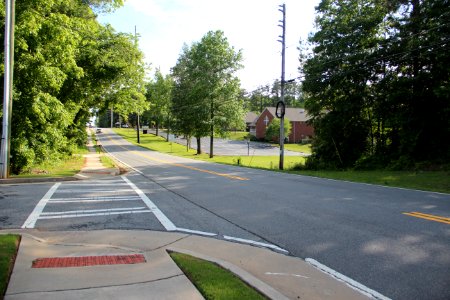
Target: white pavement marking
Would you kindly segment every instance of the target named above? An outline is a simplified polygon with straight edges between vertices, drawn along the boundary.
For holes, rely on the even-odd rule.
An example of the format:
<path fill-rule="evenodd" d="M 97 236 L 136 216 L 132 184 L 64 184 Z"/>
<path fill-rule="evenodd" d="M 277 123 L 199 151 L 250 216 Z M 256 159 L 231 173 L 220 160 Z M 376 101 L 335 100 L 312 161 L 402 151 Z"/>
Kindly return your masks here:
<path fill-rule="evenodd" d="M 105 209 L 85 210 L 63 211 L 61 212 L 45 212 L 40 215 L 42 216 L 55 215 L 74 214 L 94 213 L 100 212 L 104 212 L 123 211 L 127 211 L 142 210 L 146 208 L 144 207 L 132 207 L 130 208 L 115 208 Z"/>
<path fill-rule="evenodd" d="M 89 203 L 104 202 L 108 202 L 129 201 L 139 201 L 141 200 L 139 196 L 121 196 L 117 197 L 100 197 L 78 198 L 67 198 L 69 199 L 61 198 L 54 198 L 49 200 L 50 203 Z"/>
<path fill-rule="evenodd" d="M 217 236 L 217 234 L 208 232 L 193 230 L 182 228 L 177 227 L 176 230 L 179 231 L 189 233 L 201 235 L 206 236 Z"/>
<path fill-rule="evenodd" d="M 84 183 L 86 182 L 80 183 L 65 183 L 64 186 L 74 186 L 78 187 L 83 186 L 81 187 L 94 186 L 100 186 L 98 185 L 105 186 L 112 186 L 116 187 L 118 186 L 122 186 L 126 187 L 127 185 L 121 181 L 120 182 L 114 181 L 116 182 L 108 183 L 101 182 L 91 183 Z"/>
<path fill-rule="evenodd" d="M 391 299 L 373 290 L 354 280 L 330 268 L 311 258 L 307 258 L 304 260 L 317 269 L 331 276 L 340 281 L 346 283 L 350 287 L 355 290 L 373 299 L 386 300 L 391 300 Z"/>
<path fill-rule="evenodd" d="M 38 219 L 54 219 L 73 218 L 85 217 L 96 216 L 102 216 L 119 215 L 126 214 L 147 213 L 151 213 L 151 211 L 149 210 L 139 210 L 137 211 L 112 211 L 100 213 L 94 213 L 78 214 L 58 215 L 42 216 Z"/>
<path fill-rule="evenodd" d="M 127 178 L 125 176 L 121 176 L 122 179 L 139 195 L 142 200 L 146 205 L 153 213 L 155 216 L 167 231 L 176 231 L 177 228 L 159 209 L 138 187 Z"/>
<path fill-rule="evenodd" d="M 270 275 L 285 276 L 290 276 L 303 278 L 308 279 L 311 277 L 309 277 L 297 274 L 281 273 L 275 273 L 269 272 L 265 272 L 266 275 Z"/>
<path fill-rule="evenodd" d="M 36 206 L 25 222 L 22 226 L 22 228 L 34 228 L 36 222 L 43 210 L 50 198 L 60 185 L 62 183 L 55 183 L 52 187 L 43 197 Z"/>
<path fill-rule="evenodd" d="M 243 243 L 259 246 L 272 249 L 275 250 L 288 254 L 289 252 L 286 250 L 275 245 L 266 243 L 258 242 L 251 240 L 246 239 L 238 238 L 233 237 L 224 235 L 224 238 L 227 240 L 231 240 Z"/>
<path fill-rule="evenodd" d="M 94 193 L 115 193 L 113 194 L 120 193 L 131 192 L 134 190 L 130 189 L 126 189 L 108 190 L 103 190 L 89 189 L 89 192 Z M 72 194 L 75 193 L 86 193 L 86 190 L 82 190 L 78 189 L 77 190 L 69 189 L 64 189 L 57 192 L 63 194 L 68 193 Z"/>

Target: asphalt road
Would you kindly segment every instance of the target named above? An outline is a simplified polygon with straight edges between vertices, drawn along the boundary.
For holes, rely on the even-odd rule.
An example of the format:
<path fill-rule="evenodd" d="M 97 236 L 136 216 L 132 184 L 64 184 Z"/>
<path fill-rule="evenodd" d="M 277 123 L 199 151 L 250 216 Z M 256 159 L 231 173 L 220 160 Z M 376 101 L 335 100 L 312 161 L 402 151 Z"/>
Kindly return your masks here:
<path fill-rule="evenodd" d="M 95 182 L 85 186 L 61 183 L 52 195 L 40 217 L 56 216 L 52 218 L 38 218 L 34 227 L 49 230 L 88 230 L 106 228 L 167 230 L 194 231 L 205 234 L 216 234 L 217 238 L 231 239 L 239 238 L 276 246 L 294 256 L 313 259 L 392 299 L 450 299 L 450 224 L 403 214 L 413 212 L 450 218 L 450 195 L 337 181 L 194 161 L 153 152 L 132 145 L 106 130 L 99 137 L 106 150 L 135 170 L 124 176 Z M 1 188 L 4 198 L 0 203 L 0 210 L 10 209 L 0 220 L 2 228 L 20 227 L 38 202 L 53 184 L 41 184 L 30 186 Z M 94 202 L 90 201 L 57 204 L 58 200 L 67 197 L 92 200 L 106 200 Z M 169 221 L 162 220 L 150 210 L 151 204 L 155 205 Z M 11 201 L 11 195 L 15 193 L 25 208 L 16 208 L 17 201 Z M 103 210 L 118 211 L 117 215 L 102 215 Z M 81 216 L 69 218 L 56 218 L 78 212 Z M 10 212 L 17 214 L 16 219 L 4 219 Z M 27 189 L 33 190 L 33 197 L 27 196 Z M 92 216 L 82 215 L 91 210 Z M 152 200 L 150 207 L 145 197 Z"/>

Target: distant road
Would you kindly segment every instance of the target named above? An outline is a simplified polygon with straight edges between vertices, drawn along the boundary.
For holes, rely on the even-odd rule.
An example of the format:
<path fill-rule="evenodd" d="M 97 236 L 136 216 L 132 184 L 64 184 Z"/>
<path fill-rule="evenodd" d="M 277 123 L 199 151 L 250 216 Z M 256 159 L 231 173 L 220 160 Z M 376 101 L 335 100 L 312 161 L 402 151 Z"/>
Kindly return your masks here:
<path fill-rule="evenodd" d="M 280 151 L 279 147 L 275 147 L 268 143 L 250 141 L 249 145 L 246 141 L 241 141 L 218 138 L 214 138 L 214 154 L 218 155 L 235 156 L 245 156 L 249 155 L 262 156 L 275 156 L 279 155 Z M 210 153 L 210 137 L 203 137 L 201 140 L 201 148 L 204 153 Z M 307 156 L 310 154 L 285 150 L 285 156 Z M 184 145 L 186 145 L 186 139 L 171 135 L 171 139 L 177 143 Z M 159 130 L 159 135 L 165 138 L 168 136 L 164 130 Z M 191 147 L 196 148 L 196 140 L 192 138 Z M 156 130 L 152 129 L 148 131 L 156 135 Z"/>

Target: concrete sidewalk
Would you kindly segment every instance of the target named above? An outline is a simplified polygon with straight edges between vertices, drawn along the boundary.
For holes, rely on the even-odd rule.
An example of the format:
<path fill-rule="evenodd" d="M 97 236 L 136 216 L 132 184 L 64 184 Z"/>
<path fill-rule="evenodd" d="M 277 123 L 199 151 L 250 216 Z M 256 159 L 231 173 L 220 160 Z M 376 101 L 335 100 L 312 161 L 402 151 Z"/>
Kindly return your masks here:
<path fill-rule="evenodd" d="M 0 233 L 18 233 L 23 236 L 14 268 L 5 298 L 9 300 L 22 299 L 178 299 L 203 299 L 202 296 L 172 260 L 166 251 L 181 252 L 212 261 L 230 270 L 271 299 L 368 299 L 343 283 L 316 269 L 301 259 L 291 257 L 261 248 L 188 234 L 150 231 L 124 231 L 118 230 L 55 232 L 46 232 L 35 230 L 7 230 Z M 32 268 L 33 261 L 41 258 L 128 255 L 141 253 L 145 258 L 145 263 L 43 268 Z"/>
<path fill-rule="evenodd" d="M 96 151 L 94 143 L 89 135 L 88 142 L 87 146 L 89 151 L 89 153 L 82 156 L 85 158 L 85 163 L 83 167 L 79 173 L 75 175 L 75 178 L 83 180 L 93 178 L 101 177 L 110 175 L 114 176 L 115 175 L 119 175 L 120 171 L 118 167 L 110 168 L 106 167 L 102 164 L 100 156 L 107 155 Z"/>

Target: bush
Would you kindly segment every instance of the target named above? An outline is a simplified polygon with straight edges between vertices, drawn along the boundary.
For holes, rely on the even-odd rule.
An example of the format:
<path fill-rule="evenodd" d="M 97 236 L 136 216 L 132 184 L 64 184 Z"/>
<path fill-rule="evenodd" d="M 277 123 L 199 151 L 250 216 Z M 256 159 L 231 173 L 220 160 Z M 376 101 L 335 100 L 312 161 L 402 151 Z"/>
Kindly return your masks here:
<path fill-rule="evenodd" d="M 279 140 L 280 130 L 280 119 L 276 118 L 272 120 L 272 121 L 266 130 L 266 140 L 270 142 Z M 284 133 L 285 137 L 288 137 L 290 133 L 291 129 L 291 124 L 289 119 L 285 117 L 284 122 Z"/>

